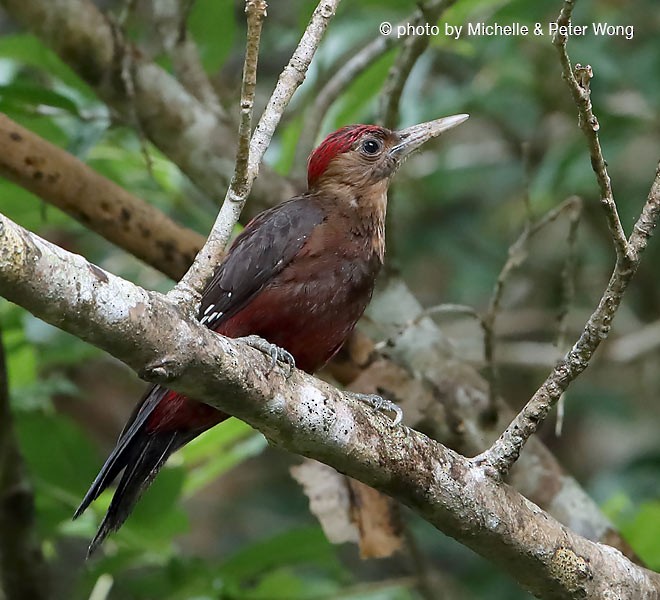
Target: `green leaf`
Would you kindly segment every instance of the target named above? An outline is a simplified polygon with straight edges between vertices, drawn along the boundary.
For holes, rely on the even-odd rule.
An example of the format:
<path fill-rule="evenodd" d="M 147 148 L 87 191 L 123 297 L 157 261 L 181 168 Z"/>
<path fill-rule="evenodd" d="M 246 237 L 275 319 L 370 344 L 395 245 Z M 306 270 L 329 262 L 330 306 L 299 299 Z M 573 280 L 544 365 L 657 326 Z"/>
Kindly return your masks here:
<path fill-rule="evenodd" d="M 367 106 L 374 103 L 387 77 L 390 68 L 394 61 L 396 55 L 391 49 L 376 61 L 354 80 L 336 104 L 339 108 L 332 111 L 334 128 L 340 127 L 345 124 L 367 120 L 365 114 Z M 371 112 L 375 112 L 375 103 Z"/>
<path fill-rule="evenodd" d="M 319 526 L 307 528 L 291 530 L 266 540 L 251 545 L 238 552 L 221 566 L 219 573 L 230 580 L 243 581 L 277 567 L 302 563 L 324 564 L 336 568 L 338 564 L 333 547 L 326 539 Z"/>
<path fill-rule="evenodd" d="M 78 107 L 72 99 L 62 94 L 42 86 L 26 83 L 15 82 L 7 85 L 0 85 L 0 109 L 6 112 L 13 110 L 20 110 L 26 107 L 35 108 L 39 106 L 47 106 L 57 108 L 77 116 L 79 115 Z"/>
<path fill-rule="evenodd" d="M 660 500 L 654 500 L 641 505 L 635 517 L 627 524 L 622 526 L 622 532 L 634 549 L 644 561 L 650 569 L 656 570 L 660 569 Z"/>
<path fill-rule="evenodd" d="M 46 536 L 53 535 L 62 521 L 69 521 L 73 511 L 95 475 L 98 467 L 98 454 L 87 438 L 77 426 L 66 418 L 58 415 L 32 411 L 15 412 L 16 429 L 21 449 L 36 489 L 37 514 L 40 528 Z"/>
<path fill-rule="evenodd" d="M 42 44 L 35 36 L 28 34 L 16 34 L 14 35 L 4 35 L 0 37 L 0 58 L 11 59 L 22 67 L 31 66 L 52 77 L 56 78 L 85 97 L 92 99 L 94 95 L 90 89 L 54 52 Z"/>
<path fill-rule="evenodd" d="M 36 359 L 36 355 L 34 347 L 28 343 L 21 328 L 8 330 L 3 333 L 4 342 L 7 352 L 7 374 L 11 390 L 31 384 L 35 381 L 37 376 Z"/>
<path fill-rule="evenodd" d="M 213 428 L 186 446 L 178 455 L 187 466 L 195 465 L 190 468 L 184 486 L 184 496 L 189 497 L 241 462 L 262 452 L 267 445 L 265 438 L 246 424 L 237 419 L 230 419 L 219 427 Z"/>
<path fill-rule="evenodd" d="M 194 5 L 188 21 L 189 27 L 198 46 L 201 60 L 206 71 L 211 73 L 217 71 L 227 57 L 232 47 L 235 35 L 235 7 L 233 2 L 214 0 L 198 0 Z"/>

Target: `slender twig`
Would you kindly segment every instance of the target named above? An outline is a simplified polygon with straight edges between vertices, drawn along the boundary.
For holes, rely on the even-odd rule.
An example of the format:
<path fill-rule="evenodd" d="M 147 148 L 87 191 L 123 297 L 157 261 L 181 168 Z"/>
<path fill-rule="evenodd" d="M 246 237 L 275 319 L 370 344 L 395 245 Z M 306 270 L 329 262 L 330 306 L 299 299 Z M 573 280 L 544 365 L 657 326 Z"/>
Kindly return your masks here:
<path fill-rule="evenodd" d="M 563 353 L 567 352 L 568 328 L 568 317 L 575 295 L 575 273 L 577 261 L 577 234 L 583 206 L 582 200 L 576 196 L 573 210 L 569 211 L 569 229 L 567 239 L 567 252 L 564 267 L 562 271 L 562 295 L 560 311 L 557 318 L 558 324 L 555 344 L 558 350 Z M 557 404 L 557 417 L 555 425 L 555 435 L 559 437 L 563 428 L 566 394 L 562 394 Z"/>
<path fill-rule="evenodd" d="M 593 111 L 591 100 L 590 80 L 593 76 L 593 71 L 590 65 L 583 66 L 578 63 L 573 70 L 566 48 L 567 44 L 567 35 L 559 33 L 565 30 L 570 23 L 575 0 L 565 0 L 559 16 L 557 20 L 558 30 L 553 37 L 553 43 L 558 50 L 562 69 L 562 75 L 568 86 L 578 109 L 579 119 L 578 123 L 587 140 L 591 158 L 591 165 L 596 177 L 600 191 L 601 204 L 605 211 L 609 228 L 614 244 L 618 260 L 632 261 L 631 253 L 614 198 L 606 162 L 603 156 L 598 135 L 600 125 Z"/>
<path fill-rule="evenodd" d="M 527 221 L 519 237 L 509 248 L 508 257 L 497 278 L 486 311 L 480 319 L 484 336 L 484 351 L 485 375 L 489 383 L 491 403 L 499 394 L 499 381 L 495 357 L 496 338 L 495 333 L 495 324 L 500 308 L 505 286 L 512 271 L 519 267 L 527 257 L 527 245 L 531 237 L 557 219 L 566 210 L 574 211 L 579 199 L 575 197 L 570 197 L 554 208 L 549 211 L 539 219 L 533 222 Z"/>
<path fill-rule="evenodd" d="M 236 171 L 212 230 L 206 243 L 192 267 L 170 294 L 179 302 L 190 305 L 200 292 L 215 267 L 219 262 L 250 191 L 252 184 L 258 173 L 260 163 L 283 113 L 295 91 L 304 80 L 309 66 L 327 27 L 335 12 L 340 0 L 322 0 L 315 10 L 299 44 L 281 75 L 249 143 L 249 153 L 244 139 L 239 145 Z M 245 7 L 248 12 L 248 41 L 243 79 L 256 73 L 256 61 L 262 20 L 265 13 L 266 2 L 258 0 L 248 0 Z M 252 100 L 243 96 L 241 100 L 242 114 L 240 131 L 245 132 L 245 113 L 251 112 Z M 244 80 L 243 91 L 253 90 L 252 86 L 247 86 Z"/>
<path fill-rule="evenodd" d="M 566 49 L 567 36 L 557 33 L 552 41 L 558 50 L 564 76 L 580 115 L 579 124 L 587 139 L 593 168 L 601 191 L 601 204 L 605 210 L 611 235 L 616 249 L 617 258 L 613 273 L 597 307 L 588 320 L 580 336 L 571 349 L 556 366 L 533 396 L 489 450 L 476 457 L 476 461 L 492 467 L 494 476 L 504 476 L 516 461 L 529 437 L 534 434 L 549 412 L 576 377 L 585 370 L 595 351 L 603 340 L 607 338 L 614 316 L 622 300 L 623 295 L 639 265 L 640 259 L 658 219 L 660 211 L 660 163 L 647 201 L 629 239 L 626 240 L 612 192 L 609 177 L 598 139 L 598 122 L 593 113 L 588 82 L 592 76 L 591 68 L 577 65 L 574 76 Z M 559 32 L 569 24 L 575 0 L 565 0 L 557 21 Z"/>
<path fill-rule="evenodd" d="M 530 144 L 528 141 L 524 141 L 521 145 L 521 154 L 523 165 L 524 178 L 523 201 L 525 212 L 525 218 L 526 226 L 532 223 L 534 217 L 532 208 L 530 191 L 531 187 L 532 170 L 531 165 L 531 153 Z"/>
<path fill-rule="evenodd" d="M 175 20 L 166 19 L 166 24 L 171 24 L 172 32 L 164 31 L 164 40 L 170 40 L 167 49 L 172 60 L 172 66 L 177 77 L 187 90 L 201 102 L 220 119 L 228 123 L 229 119 L 201 62 L 198 47 L 188 31 L 187 22 L 195 0 L 183 0 L 175 6 L 177 13 Z M 153 0 L 154 10 L 158 6 L 161 11 L 167 5 L 157 0 Z"/>
<path fill-rule="evenodd" d="M 353 54 L 353 56 L 335 71 L 333 75 L 317 93 L 313 105 L 306 110 L 303 129 L 296 150 L 295 164 L 299 170 L 304 168 L 305 160 L 312 149 L 321 129 L 325 115 L 332 105 L 353 81 L 379 58 L 398 43 L 408 39 L 409 25 L 417 25 L 422 23 L 426 20 L 425 15 L 428 11 L 434 11 L 428 14 L 437 14 L 435 21 L 439 18 L 440 13 L 455 0 L 430 0 L 424 8 L 420 7 L 400 22 L 392 27 L 393 32 L 405 31 L 403 35 L 396 35 L 392 33 L 388 35 L 379 35 Z M 302 171 L 298 171 L 297 175 L 302 175 Z M 424 38 L 426 45 L 429 38 Z"/>
<path fill-rule="evenodd" d="M 493 475 L 502 476 L 507 473 L 518 457 L 527 440 L 536 432 L 550 410 L 578 375 L 586 369 L 595 351 L 608 335 L 614 315 L 619 307 L 624 293 L 638 267 L 642 253 L 646 246 L 660 215 L 660 163 L 646 203 L 629 239 L 630 259 L 618 259 L 613 273 L 597 307 L 591 315 L 578 339 L 571 349 L 552 371 L 527 404 L 492 446 L 473 460 L 493 467 Z"/>
<path fill-rule="evenodd" d="M 148 140 L 138 111 L 136 107 L 136 64 L 132 50 L 123 34 L 123 23 L 127 18 L 134 4 L 133 0 L 128 0 L 118 20 L 109 15 L 107 19 L 113 38 L 115 67 L 119 74 L 126 95 L 128 112 L 132 123 L 136 131 L 141 152 L 144 158 L 147 171 L 152 180 L 155 180 L 153 169 L 153 162 L 148 147 Z"/>
<path fill-rule="evenodd" d="M 252 126 L 252 118 L 256 88 L 257 65 L 262 23 L 266 15 L 267 3 L 262 0 L 246 0 L 246 10 L 248 25 L 248 31 L 246 49 L 246 59 L 244 65 L 242 84 L 237 156 L 234 174 L 229 189 L 229 197 L 234 203 L 246 199 L 249 193 L 248 172 Z"/>
<path fill-rule="evenodd" d="M 430 42 L 430 36 L 422 35 L 414 35 L 407 38 L 400 53 L 390 71 L 380 96 L 381 100 L 379 112 L 382 124 L 386 127 L 393 128 L 397 125 L 399 114 L 399 107 L 403 90 L 411 72 L 417 61 L 427 48 Z M 435 23 L 446 9 L 450 7 L 457 0 L 433 0 L 420 5 L 418 14 L 414 24 L 421 23 Z"/>
<path fill-rule="evenodd" d="M 8 599 L 46 600 L 51 597 L 48 580 L 49 576 L 42 552 L 36 538 L 35 527 L 34 498 L 32 488 L 29 482 L 14 430 L 9 400 L 9 390 L 5 355 L 2 340 L 2 333 L 0 329 L 0 596 L 3 590 Z"/>

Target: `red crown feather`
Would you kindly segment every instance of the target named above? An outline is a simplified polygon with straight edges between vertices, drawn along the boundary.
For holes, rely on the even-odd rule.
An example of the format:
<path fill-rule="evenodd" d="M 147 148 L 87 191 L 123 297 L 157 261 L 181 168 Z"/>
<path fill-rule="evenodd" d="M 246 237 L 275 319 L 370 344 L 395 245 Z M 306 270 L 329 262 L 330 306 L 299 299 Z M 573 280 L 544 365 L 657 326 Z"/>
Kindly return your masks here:
<path fill-rule="evenodd" d="M 309 187 L 321 177 L 326 170 L 331 161 L 339 154 L 349 151 L 353 146 L 357 140 L 361 138 L 364 134 L 371 133 L 384 137 L 387 130 L 375 125 L 367 125 L 357 124 L 343 127 L 328 135 L 311 154 L 308 160 L 308 185 Z"/>

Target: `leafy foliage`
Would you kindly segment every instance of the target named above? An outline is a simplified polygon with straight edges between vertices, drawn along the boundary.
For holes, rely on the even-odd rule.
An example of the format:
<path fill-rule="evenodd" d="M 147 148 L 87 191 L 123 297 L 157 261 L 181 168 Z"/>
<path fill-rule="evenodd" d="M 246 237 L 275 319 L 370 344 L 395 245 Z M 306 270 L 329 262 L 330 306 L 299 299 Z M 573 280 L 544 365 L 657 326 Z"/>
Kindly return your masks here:
<path fill-rule="evenodd" d="M 121 531 L 109 540 L 102 555 L 83 563 L 85 548 L 110 500 L 106 492 L 78 522 L 69 519 L 136 398 L 125 391 L 137 387 L 131 375 L 90 347 L 1 301 L 0 310 L 18 436 L 35 488 L 39 534 L 50 562 L 66 575 L 53 580 L 59 597 L 89 599 L 106 585 L 110 599 L 353 600 L 410 600 L 424 597 L 415 586 L 418 567 L 405 562 L 360 565 L 352 549 L 330 546 L 307 512 L 302 494 L 288 478 L 289 457 L 267 448 L 266 439 L 235 419 L 197 439 L 171 460 Z M 510 244 L 526 220 L 523 198 L 528 195 L 533 213 L 538 216 L 571 194 L 583 195 L 587 208 L 580 234 L 578 287 L 573 334 L 605 281 L 613 258 L 588 157 L 549 37 L 464 37 L 457 41 L 440 34 L 415 66 L 404 92 L 400 115 L 404 125 L 458 112 L 472 113 L 470 124 L 407 165 L 392 195 L 389 258 L 427 305 L 448 301 L 484 307 Z M 607 507 L 638 553 L 654 568 L 660 568 L 658 460 L 639 468 L 641 457 L 658 455 L 658 344 L 617 362 L 604 356 L 568 397 L 567 430 L 561 440 L 547 439 L 567 464 Z M 148 171 L 137 132 L 114 123 L 107 109 L 59 58 L 31 35 L 15 30 L 0 37 L 0 111 L 93 166 L 97 170 L 186 225 L 206 232 L 215 209 L 164 156 L 147 143 L 152 169 Z M 570 40 L 568 49 L 576 62 L 589 62 L 594 67 L 593 98 L 624 224 L 628 229 L 646 194 L 657 157 L 660 56 L 650 22 L 656 0 L 626 4 L 583 1 L 575 12 L 581 23 L 604 21 L 635 26 L 634 40 L 588 35 Z M 513 351 L 524 341 L 543 354 L 555 338 L 567 226 L 560 221 L 531 246 L 529 263 L 515 273 L 507 289 L 499 343 Z M 342 7 L 266 158 L 283 175 L 291 172 L 306 109 L 325 80 L 376 34 L 380 21 L 398 22 L 415 9 L 414 2 L 374 0 Z M 0 178 L 0 210 L 20 224 L 146 287 L 166 290 L 171 283 L 25 191 Z M 239 3 L 196 0 L 188 22 L 203 63 L 229 113 L 236 115 L 244 25 Z M 411 526 L 430 568 L 451 574 L 457 598 L 515 599 L 528 597 L 486 564 L 420 522 Z M 258 94 L 265 98 L 309 17 L 311 2 L 270 3 L 262 44 Z M 350 84 L 323 121 L 322 133 L 345 123 L 377 120 L 380 90 L 397 55 L 391 49 Z M 458 0 L 437 23 L 496 22 L 549 23 L 560 9 L 557 0 Z M 615 324 L 620 336 L 635 333 L 657 320 L 660 291 L 657 280 L 658 245 L 653 244 L 628 305 Z M 518 405 L 528 397 L 548 367 L 512 361 L 501 365 L 505 395 Z M 451 318 L 441 324 L 470 361 L 481 354 L 470 324 Z M 135 40 L 151 39 L 149 15 L 138 12 L 131 21 Z M 124 2 L 105 2 L 116 15 Z"/>

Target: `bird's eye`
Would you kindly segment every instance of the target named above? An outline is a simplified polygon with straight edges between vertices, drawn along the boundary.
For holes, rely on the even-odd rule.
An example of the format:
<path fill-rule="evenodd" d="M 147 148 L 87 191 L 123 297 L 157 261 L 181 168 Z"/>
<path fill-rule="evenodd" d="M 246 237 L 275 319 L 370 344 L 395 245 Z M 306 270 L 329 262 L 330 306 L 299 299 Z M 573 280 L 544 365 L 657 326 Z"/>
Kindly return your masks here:
<path fill-rule="evenodd" d="M 370 138 L 363 141 L 361 148 L 364 154 L 372 156 L 376 154 L 381 151 L 382 146 L 382 142 L 379 140 Z"/>

